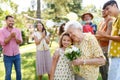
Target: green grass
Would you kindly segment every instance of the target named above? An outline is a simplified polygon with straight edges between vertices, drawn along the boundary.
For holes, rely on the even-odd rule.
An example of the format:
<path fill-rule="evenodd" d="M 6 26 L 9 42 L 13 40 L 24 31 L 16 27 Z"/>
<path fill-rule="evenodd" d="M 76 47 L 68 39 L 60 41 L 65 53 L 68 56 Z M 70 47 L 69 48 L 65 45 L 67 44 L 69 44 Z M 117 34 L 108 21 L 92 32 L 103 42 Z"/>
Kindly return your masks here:
<path fill-rule="evenodd" d="M 36 68 L 35 61 L 36 57 L 35 59 L 36 53 L 35 44 L 31 44 L 27 45 L 24 45 L 20 46 L 21 51 L 22 49 L 21 54 L 21 61 L 22 75 L 22 80 L 38 80 L 38 78 L 36 74 Z M 0 57 L 0 80 L 4 80 L 5 74 L 4 64 L 3 61 L 3 57 Z M 53 42 L 52 47 L 50 47 L 51 52 L 50 50 L 52 56 L 52 54 L 53 54 L 56 47 L 57 47 L 57 43 Z M 15 79 L 16 77 L 14 66 L 13 65 L 12 74 L 12 80 L 17 80 Z M 48 77 L 46 73 L 43 77 L 43 80 L 48 80 Z M 32 49 L 30 48 L 29 50 L 28 46 L 29 48 L 31 45 Z M 26 48 L 28 48 L 28 50 L 23 50 Z"/>
<path fill-rule="evenodd" d="M 21 51 L 22 49 L 23 51 L 20 52 L 22 53 L 21 56 L 21 62 L 22 64 L 21 63 L 22 73 L 22 80 L 38 80 L 38 78 L 36 74 L 36 69 L 35 60 L 36 52 L 35 54 L 36 49 L 35 48 L 35 44 L 28 44 L 30 45 L 25 45 L 20 47 Z M 5 72 L 3 61 L 2 57 L 0 57 L 0 80 L 4 80 Z M 50 50 L 52 56 L 55 50 L 57 46 L 58 48 L 58 44 L 55 42 L 52 43 L 52 47 L 50 47 Z M 15 71 L 13 66 L 12 73 L 12 80 L 17 80 L 15 79 L 16 77 Z M 48 77 L 46 73 L 43 77 L 43 80 L 48 80 Z M 30 48 L 31 49 L 27 48 L 30 50 L 24 50 L 25 48 L 29 47 L 32 46 L 32 49 Z M 100 76 L 99 75 L 99 79 L 97 80 L 102 80 Z"/>

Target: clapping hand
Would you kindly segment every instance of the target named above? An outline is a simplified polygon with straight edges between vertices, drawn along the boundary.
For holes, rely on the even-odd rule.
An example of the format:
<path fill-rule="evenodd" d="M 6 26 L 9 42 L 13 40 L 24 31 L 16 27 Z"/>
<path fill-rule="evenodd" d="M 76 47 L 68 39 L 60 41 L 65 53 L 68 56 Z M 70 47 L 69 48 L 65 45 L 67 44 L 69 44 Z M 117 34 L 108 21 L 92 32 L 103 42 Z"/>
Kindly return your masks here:
<path fill-rule="evenodd" d="M 15 32 L 11 32 L 11 36 L 10 34 L 11 38 L 15 38 L 16 37 L 16 33 Z"/>
<path fill-rule="evenodd" d="M 42 37 L 45 38 L 46 34 L 45 36 L 45 31 L 42 32 Z"/>

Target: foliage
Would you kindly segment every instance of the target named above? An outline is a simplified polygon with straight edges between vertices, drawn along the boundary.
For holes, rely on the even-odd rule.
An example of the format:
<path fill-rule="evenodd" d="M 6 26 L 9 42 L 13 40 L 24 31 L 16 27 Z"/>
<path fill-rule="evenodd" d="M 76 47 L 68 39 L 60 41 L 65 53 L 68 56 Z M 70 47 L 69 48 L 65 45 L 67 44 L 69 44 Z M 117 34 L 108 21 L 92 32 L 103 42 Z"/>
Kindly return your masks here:
<path fill-rule="evenodd" d="M 45 0 L 46 4 L 47 4 L 47 8 L 42 12 L 48 15 L 43 17 L 46 18 L 52 19 L 57 22 L 59 22 L 64 19 L 66 20 L 66 15 L 70 12 L 74 12 L 78 14 L 80 13 L 81 5 L 82 0 L 60 0 L 62 1 L 56 0 L 52 0 L 52 3 L 51 0 Z"/>
<path fill-rule="evenodd" d="M 80 49 L 74 46 L 69 46 L 71 47 L 66 48 L 65 52 L 65 56 L 66 56 L 68 60 L 72 61 L 76 59 L 81 56 L 81 52 Z M 79 66 L 73 66 L 73 70 L 75 73 L 79 73 L 80 69 Z M 71 64 L 71 66 L 72 66 L 72 65 Z"/>
<path fill-rule="evenodd" d="M 32 49 L 21 51 L 22 54 L 21 55 L 21 61 L 22 63 L 21 64 L 22 68 L 21 66 L 22 70 L 22 79 L 25 80 L 37 80 L 38 79 L 36 73 L 36 67 L 35 63 L 36 65 L 35 60 L 35 48 Z M 1 71 L 0 76 L 0 80 L 4 80 L 5 74 L 4 64 L 3 61 L 3 57 L 0 57 L 0 73 Z M 50 47 L 51 53 L 55 51 L 56 47 L 55 49 L 57 42 L 53 42 L 51 49 Z M 32 44 L 28 44 L 30 45 L 25 45 L 20 47 L 21 50 L 24 49 L 26 49 L 32 46 L 35 46 Z M 12 80 L 16 80 L 16 79 L 15 76 L 16 78 L 15 74 L 16 76 L 15 71 L 13 67 L 12 72 Z M 42 80 L 48 80 L 48 76 L 45 74 Z M 100 74 L 98 80 L 102 80 Z"/>
<path fill-rule="evenodd" d="M 38 78 L 36 74 L 36 67 L 35 63 L 36 65 L 35 60 L 35 47 L 34 49 L 28 50 L 24 52 L 22 50 L 21 54 L 22 52 L 21 58 L 22 62 L 21 60 L 22 75 L 22 79 L 25 80 L 37 80 Z M 0 66 L 1 64 L 0 70 L 1 74 L 0 75 L 0 80 L 4 80 L 5 73 L 4 69 L 5 71 L 4 66 L 1 56 L 0 58 Z M 16 77 L 15 70 L 13 67 L 12 72 L 12 80 L 16 80 Z M 32 46 L 32 44 L 31 44 L 28 46 L 29 45 L 21 46 L 22 48 L 21 49 Z M 43 80 L 47 80 L 47 78 L 48 78 L 46 74 L 45 74 L 43 78 Z"/>

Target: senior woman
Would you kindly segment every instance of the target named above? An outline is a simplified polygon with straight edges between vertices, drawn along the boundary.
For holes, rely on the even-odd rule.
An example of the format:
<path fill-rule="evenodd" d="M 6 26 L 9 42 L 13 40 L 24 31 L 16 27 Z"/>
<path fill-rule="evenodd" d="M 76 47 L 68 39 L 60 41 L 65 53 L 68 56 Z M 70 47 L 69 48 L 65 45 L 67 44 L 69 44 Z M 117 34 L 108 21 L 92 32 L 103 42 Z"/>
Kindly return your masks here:
<path fill-rule="evenodd" d="M 90 33 L 83 33 L 82 30 L 82 26 L 79 22 L 75 21 L 70 21 L 68 22 L 67 22 L 64 28 L 65 28 L 65 31 L 69 33 L 71 38 L 73 39 L 74 45 L 78 47 L 81 51 L 81 56 L 75 60 L 72 61 L 73 65 L 76 65 L 80 67 L 80 73 L 79 71 L 78 75 L 84 78 L 84 80 L 97 80 L 99 73 L 99 67 L 102 65 L 104 65 L 106 60 L 100 47 L 95 37 L 95 36 Z"/>

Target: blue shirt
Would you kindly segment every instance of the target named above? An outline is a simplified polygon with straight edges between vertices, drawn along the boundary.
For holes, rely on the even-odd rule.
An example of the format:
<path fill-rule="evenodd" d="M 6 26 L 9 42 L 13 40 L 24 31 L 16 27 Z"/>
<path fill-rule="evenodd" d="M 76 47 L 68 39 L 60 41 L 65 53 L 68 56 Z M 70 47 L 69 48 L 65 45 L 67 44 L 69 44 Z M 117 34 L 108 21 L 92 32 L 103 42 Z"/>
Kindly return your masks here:
<path fill-rule="evenodd" d="M 90 26 L 92 26 L 94 33 L 95 35 L 97 30 L 97 25 L 92 23 L 91 21 Z"/>

